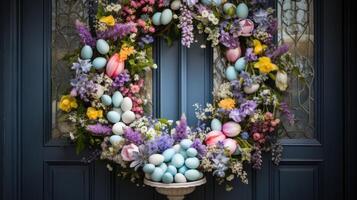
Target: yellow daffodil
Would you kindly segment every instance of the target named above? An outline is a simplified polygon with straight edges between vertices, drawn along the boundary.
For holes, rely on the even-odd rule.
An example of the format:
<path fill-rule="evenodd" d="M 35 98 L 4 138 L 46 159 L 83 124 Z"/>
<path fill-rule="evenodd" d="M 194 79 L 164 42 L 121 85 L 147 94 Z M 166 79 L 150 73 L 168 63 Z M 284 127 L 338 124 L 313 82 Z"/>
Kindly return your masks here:
<path fill-rule="evenodd" d="M 75 98 L 69 95 L 65 95 L 63 96 L 62 96 L 58 105 L 59 109 L 61 109 L 63 111 L 68 112 L 72 110 L 73 107 L 74 109 L 78 107 L 78 105 Z"/>
<path fill-rule="evenodd" d="M 222 100 L 221 100 L 218 105 L 220 108 L 228 110 L 231 110 L 235 108 L 235 103 L 234 99 L 230 98 L 226 98 Z"/>
<path fill-rule="evenodd" d="M 97 118 L 102 118 L 103 116 L 103 111 L 101 110 L 97 110 L 97 109 L 92 107 L 88 107 L 87 110 L 86 114 L 89 119 L 94 120 L 99 119 Z"/>
<path fill-rule="evenodd" d="M 258 61 L 254 64 L 254 68 L 258 68 L 261 73 L 265 73 L 266 74 L 272 72 L 270 71 L 274 71 L 278 70 L 278 67 L 274 64 L 272 63 L 270 58 L 268 57 L 260 57 Z"/>
<path fill-rule="evenodd" d="M 99 21 L 106 24 L 106 25 L 110 26 L 114 26 L 115 24 L 115 20 L 113 16 L 111 15 L 107 16 L 105 16 L 100 18 Z"/>
<path fill-rule="evenodd" d="M 134 47 L 125 45 L 124 44 L 121 48 L 120 52 L 119 53 L 119 60 L 121 61 L 125 61 L 128 57 L 129 56 L 133 54 L 134 52 Z"/>
<path fill-rule="evenodd" d="M 267 46 L 262 44 L 259 40 L 255 39 L 253 41 L 254 49 L 254 53 L 257 55 L 261 54 L 267 47 Z"/>

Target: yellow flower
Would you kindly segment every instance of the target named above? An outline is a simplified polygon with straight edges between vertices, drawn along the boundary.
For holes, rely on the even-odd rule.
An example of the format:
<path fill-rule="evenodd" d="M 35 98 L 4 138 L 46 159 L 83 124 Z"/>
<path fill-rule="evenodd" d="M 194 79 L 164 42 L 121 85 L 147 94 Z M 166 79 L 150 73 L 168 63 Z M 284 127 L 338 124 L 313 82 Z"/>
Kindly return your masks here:
<path fill-rule="evenodd" d="M 104 23 L 109 26 L 114 26 L 115 24 L 115 20 L 113 16 L 111 15 L 103 17 L 102 17 L 98 20 L 103 23 Z"/>
<path fill-rule="evenodd" d="M 72 108 L 77 108 L 78 106 L 78 105 L 75 98 L 69 95 L 65 95 L 63 96 L 62 96 L 59 103 L 58 104 L 59 109 L 61 109 L 63 111 L 67 112 L 71 111 Z"/>
<path fill-rule="evenodd" d="M 223 109 L 230 110 L 234 108 L 235 108 L 235 103 L 234 99 L 230 98 L 226 98 L 222 100 L 221 100 L 218 105 L 219 107 Z"/>
<path fill-rule="evenodd" d="M 121 49 L 119 53 L 119 60 L 121 61 L 125 61 L 128 57 L 129 56 L 134 53 L 134 47 L 130 46 L 128 46 L 124 44 L 121 48 Z"/>
<path fill-rule="evenodd" d="M 101 110 L 97 110 L 97 109 L 92 107 L 88 107 L 87 109 L 87 113 L 86 114 L 88 118 L 92 120 L 96 120 L 98 118 L 102 118 L 103 116 L 103 111 Z"/>
<path fill-rule="evenodd" d="M 257 55 L 263 52 L 267 47 L 267 46 L 262 44 L 259 40 L 255 39 L 253 41 L 254 49 L 254 53 Z"/>
<path fill-rule="evenodd" d="M 258 63 L 257 61 L 254 65 L 254 68 L 258 68 L 261 73 L 265 73 L 266 74 L 272 71 L 274 71 L 278 70 L 278 68 L 275 64 L 271 63 L 271 59 L 268 57 L 260 57 Z"/>

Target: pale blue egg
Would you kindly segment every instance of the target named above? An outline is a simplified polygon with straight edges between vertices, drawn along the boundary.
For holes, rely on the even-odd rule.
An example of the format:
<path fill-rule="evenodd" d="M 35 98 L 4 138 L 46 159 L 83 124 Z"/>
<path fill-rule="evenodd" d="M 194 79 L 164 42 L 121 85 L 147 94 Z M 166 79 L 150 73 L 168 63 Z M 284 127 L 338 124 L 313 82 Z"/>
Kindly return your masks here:
<path fill-rule="evenodd" d="M 101 39 L 100 39 L 98 40 L 97 40 L 96 44 L 96 48 L 99 53 L 104 55 L 108 53 L 109 51 L 109 45 L 105 40 Z"/>
<path fill-rule="evenodd" d="M 85 45 L 81 50 L 81 58 L 84 59 L 91 59 L 93 55 L 93 51 L 91 47 L 89 45 Z"/>
<path fill-rule="evenodd" d="M 174 178 L 175 182 L 178 183 L 183 183 L 187 182 L 186 177 L 181 173 L 177 173 Z"/>
<path fill-rule="evenodd" d="M 195 169 L 198 168 L 198 167 L 200 163 L 198 158 L 197 157 L 193 157 L 191 158 L 187 158 L 185 161 L 185 166 L 186 166 L 191 169 Z"/>
<path fill-rule="evenodd" d="M 244 70 L 246 66 L 246 62 L 245 57 L 242 57 L 240 58 L 236 61 L 234 66 L 237 71 L 242 71 Z"/>
<path fill-rule="evenodd" d="M 179 173 L 184 174 L 188 169 L 185 165 L 181 167 L 180 167 L 178 171 Z"/>
<path fill-rule="evenodd" d="M 112 102 L 114 107 L 119 107 L 121 104 L 123 100 L 123 94 L 122 96 L 121 92 L 117 91 L 112 95 Z"/>
<path fill-rule="evenodd" d="M 172 183 L 174 179 L 172 174 L 168 172 L 166 172 L 162 177 L 162 181 L 165 183 Z"/>
<path fill-rule="evenodd" d="M 114 146 L 115 146 L 119 145 L 122 140 L 123 142 L 123 138 L 121 136 L 117 135 L 112 135 L 109 139 L 110 143 Z"/>
<path fill-rule="evenodd" d="M 193 157 L 197 156 L 198 153 L 196 149 L 191 147 L 192 148 L 188 148 L 186 151 L 186 155 L 189 157 Z"/>
<path fill-rule="evenodd" d="M 106 64 L 107 60 L 103 57 L 99 57 L 95 58 L 92 62 L 92 66 L 93 64 L 94 68 L 98 69 L 102 69 Z"/>
<path fill-rule="evenodd" d="M 164 172 L 160 167 L 156 167 L 151 175 L 151 180 L 158 182 L 161 181 L 163 174 L 164 176 Z"/>
<path fill-rule="evenodd" d="M 179 152 L 179 154 L 181 154 L 184 158 L 185 160 L 187 157 L 187 155 L 186 150 L 185 150 L 181 148 Z"/>
<path fill-rule="evenodd" d="M 222 0 L 212 0 L 212 3 L 217 6 L 220 6 L 222 4 Z"/>
<path fill-rule="evenodd" d="M 248 7 L 245 3 L 241 3 L 237 6 L 236 11 L 236 13 L 238 17 L 243 19 L 247 18 L 249 11 Z"/>
<path fill-rule="evenodd" d="M 171 165 L 168 166 L 166 171 L 172 174 L 173 176 L 177 174 L 177 168 L 175 166 Z"/>
<path fill-rule="evenodd" d="M 189 148 L 192 144 L 193 142 L 189 139 L 184 139 L 182 140 L 181 140 L 180 144 L 181 148 L 185 150 Z"/>
<path fill-rule="evenodd" d="M 230 81 L 236 80 L 237 78 L 237 73 L 234 67 L 232 66 L 228 66 L 230 67 L 227 67 L 225 74 L 227 79 Z"/>
<path fill-rule="evenodd" d="M 184 157 L 180 154 L 176 153 L 172 158 L 171 161 L 171 165 L 176 166 L 174 167 L 179 168 L 183 166 L 184 164 Z"/>
<path fill-rule="evenodd" d="M 147 163 L 149 164 L 145 164 L 143 168 L 143 170 L 144 172 L 149 174 L 153 173 L 154 169 L 155 171 L 155 166 L 153 164 Z"/>
<path fill-rule="evenodd" d="M 160 12 L 156 12 L 152 17 L 152 21 L 154 25 L 158 26 L 161 25 L 161 17 L 162 13 Z"/>
<path fill-rule="evenodd" d="M 190 181 L 194 181 L 198 180 L 200 176 L 200 172 L 198 170 L 194 169 L 190 169 L 186 171 L 184 175 L 185 175 L 186 179 Z"/>
<path fill-rule="evenodd" d="M 166 149 L 162 154 L 164 157 L 164 161 L 166 162 L 170 162 L 174 154 L 176 153 L 174 149 L 172 148 L 168 148 L 170 149 Z"/>
<path fill-rule="evenodd" d="M 210 5 L 212 2 L 212 0 L 201 0 L 201 3 L 205 5 Z"/>
<path fill-rule="evenodd" d="M 165 173 L 168 167 L 166 163 L 162 163 L 162 164 L 158 166 L 161 168 Z"/>
<path fill-rule="evenodd" d="M 204 175 L 202 172 L 199 172 L 200 174 L 198 179 L 202 179 Z"/>
<path fill-rule="evenodd" d="M 221 131 L 222 129 L 222 122 L 219 120 L 215 118 L 215 120 L 214 118 L 211 122 L 211 129 L 214 131 Z"/>
<path fill-rule="evenodd" d="M 109 122 L 114 123 L 115 123 L 119 122 L 121 117 L 118 112 L 114 111 L 109 111 L 107 114 L 107 118 Z"/>
<path fill-rule="evenodd" d="M 103 95 L 101 98 L 101 102 L 106 106 L 110 106 L 112 103 L 112 98 L 108 95 Z"/>
<path fill-rule="evenodd" d="M 173 17 L 173 13 L 172 13 L 171 9 L 165 9 L 162 13 L 160 19 L 160 21 L 162 25 L 166 25 L 170 23 Z"/>

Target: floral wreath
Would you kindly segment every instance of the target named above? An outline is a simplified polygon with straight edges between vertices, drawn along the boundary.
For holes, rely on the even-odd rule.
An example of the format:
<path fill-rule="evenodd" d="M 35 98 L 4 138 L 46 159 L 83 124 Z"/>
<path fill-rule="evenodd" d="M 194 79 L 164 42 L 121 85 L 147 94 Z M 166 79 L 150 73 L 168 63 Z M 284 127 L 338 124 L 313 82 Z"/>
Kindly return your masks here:
<path fill-rule="evenodd" d="M 280 162 L 282 147 L 278 141 L 279 131 L 283 127 L 279 118 L 284 115 L 293 123 L 293 116 L 283 102 L 284 94 L 288 86 L 288 75 L 298 71 L 287 52 L 289 48 L 285 45 L 277 46 L 274 39 L 277 29 L 277 21 L 271 8 L 265 8 L 264 0 L 239 1 L 232 3 L 221 0 L 156 0 L 124 0 L 117 3 L 104 3 L 100 1 L 96 6 L 97 12 L 93 23 L 94 30 L 90 30 L 84 23 L 77 20 L 75 24 L 83 46 L 71 56 L 72 66 L 74 73 L 69 94 L 62 96 L 58 104 L 74 128 L 67 134 L 76 144 L 78 152 L 89 148 L 93 153 L 91 160 L 99 158 L 108 161 L 107 169 L 112 170 L 115 165 L 118 175 L 140 182 L 145 178 L 153 181 L 167 183 L 180 183 L 199 180 L 206 174 L 212 174 L 221 183 L 226 182 L 228 191 L 233 188 L 231 182 L 235 177 L 248 184 L 247 174 L 243 166 L 250 163 L 254 169 L 260 169 L 262 165 L 262 152 L 272 151 L 272 161 L 276 164 Z M 213 93 L 214 101 L 204 106 L 194 105 L 198 124 L 195 128 L 189 128 L 184 114 L 176 123 L 167 119 L 156 119 L 150 116 L 150 99 L 145 92 L 145 76 L 147 72 L 158 68 L 152 58 L 152 45 L 156 37 L 164 37 L 169 43 L 180 36 L 182 45 L 189 48 L 195 41 L 196 34 L 204 34 L 212 47 L 219 50 L 219 57 L 224 64 L 223 81 L 217 85 Z"/>

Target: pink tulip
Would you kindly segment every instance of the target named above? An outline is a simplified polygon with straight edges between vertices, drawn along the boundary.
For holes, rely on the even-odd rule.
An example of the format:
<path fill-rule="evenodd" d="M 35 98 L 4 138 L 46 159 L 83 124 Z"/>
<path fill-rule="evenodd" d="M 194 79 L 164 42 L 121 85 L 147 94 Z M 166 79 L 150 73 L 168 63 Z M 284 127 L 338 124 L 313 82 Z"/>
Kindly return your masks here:
<path fill-rule="evenodd" d="M 106 73 L 108 76 L 113 78 L 119 75 L 124 69 L 124 65 L 125 65 L 124 61 L 120 61 L 119 58 L 119 54 L 117 53 L 115 53 L 109 60 L 107 64 L 106 71 Z"/>
<path fill-rule="evenodd" d="M 123 146 L 121 153 L 122 159 L 125 161 L 133 161 L 134 159 L 134 154 L 135 152 L 139 152 L 139 151 L 138 147 L 134 144 L 131 144 Z"/>
<path fill-rule="evenodd" d="M 227 122 L 223 125 L 223 129 L 222 129 L 224 134 L 228 137 L 234 137 L 238 135 L 241 131 L 241 127 L 238 123 L 231 121 L 232 122 Z"/>
<path fill-rule="evenodd" d="M 238 47 L 234 49 L 228 49 L 226 52 L 226 58 L 228 61 L 233 63 L 237 61 L 236 60 L 241 56 L 241 49 L 242 48 Z"/>
<path fill-rule="evenodd" d="M 244 19 L 240 21 L 239 24 L 241 28 L 241 31 L 238 33 L 242 36 L 247 36 L 245 37 L 251 36 L 254 29 L 254 23 L 249 19 Z"/>
<path fill-rule="evenodd" d="M 205 142 L 208 146 L 212 146 L 216 144 L 220 141 L 222 141 L 227 137 L 220 131 L 213 131 L 209 132 L 206 136 Z"/>
<path fill-rule="evenodd" d="M 231 155 L 236 151 L 237 147 L 237 142 L 235 140 L 228 138 L 224 140 L 223 143 L 224 147 L 229 150 L 230 155 Z"/>

